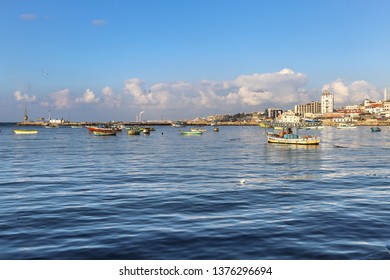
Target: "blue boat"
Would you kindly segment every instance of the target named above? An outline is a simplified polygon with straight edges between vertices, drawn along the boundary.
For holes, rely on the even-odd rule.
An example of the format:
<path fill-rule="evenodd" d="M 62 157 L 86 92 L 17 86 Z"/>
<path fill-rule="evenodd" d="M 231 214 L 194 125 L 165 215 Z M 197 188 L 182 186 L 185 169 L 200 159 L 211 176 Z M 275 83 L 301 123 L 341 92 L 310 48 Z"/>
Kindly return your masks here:
<path fill-rule="evenodd" d="M 381 128 L 377 127 L 371 127 L 371 132 L 381 132 Z"/>

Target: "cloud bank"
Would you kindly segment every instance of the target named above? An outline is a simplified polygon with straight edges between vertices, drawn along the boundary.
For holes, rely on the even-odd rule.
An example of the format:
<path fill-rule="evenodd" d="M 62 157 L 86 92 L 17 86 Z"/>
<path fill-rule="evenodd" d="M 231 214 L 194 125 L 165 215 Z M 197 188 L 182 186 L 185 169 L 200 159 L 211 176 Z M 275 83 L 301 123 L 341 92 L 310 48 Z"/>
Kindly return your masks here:
<path fill-rule="evenodd" d="M 375 100 L 379 100 L 381 97 L 380 91 L 374 86 L 365 81 L 361 80 L 359 81 L 355 81 L 348 85 L 341 79 L 337 79 L 337 80 L 323 86 L 322 91 L 327 90 L 335 94 L 335 104 L 340 105 L 350 105 L 362 103 L 366 99 Z"/>
<path fill-rule="evenodd" d="M 125 116 L 143 111 L 148 112 L 148 117 L 157 118 L 163 115 L 169 118 L 189 118 L 214 114 L 227 113 L 262 111 L 270 107 L 278 107 L 282 109 L 291 109 L 297 104 L 304 104 L 311 101 L 319 101 L 322 90 L 329 90 L 335 94 L 335 107 L 358 104 L 363 102 L 365 98 L 377 100 L 381 97 L 380 90 L 373 85 L 363 80 L 353 82 L 349 84 L 340 79 L 336 80 L 324 85 L 321 90 L 311 90 L 307 88 L 309 78 L 304 74 L 288 69 L 283 69 L 278 72 L 247 75 L 241 75 L 232 80 L 220 81 L 203 80 L 197 83 L 191 83 L 184 81 L 168 82 L 161 82 L 149 85 L 139 78 L 131 78 L 124 81 L 122 88 L 115 92 L 111 86 L 105 86 L 98 95 L 91 89 L 86 89 L 83 94 L 71 93 L 70 89 L 63 89 L 49 94 L 48 98 L 43 98 L 40 103 L 43 107 L 80 110 L 80 114 L 88 114 L 88 112 L 99 112 L 113 116 L 120 113 Z M 23 94 L 19 91 L 15 91 L 14 96 L 17 102 L 37 102 L 37 97 Z"/>

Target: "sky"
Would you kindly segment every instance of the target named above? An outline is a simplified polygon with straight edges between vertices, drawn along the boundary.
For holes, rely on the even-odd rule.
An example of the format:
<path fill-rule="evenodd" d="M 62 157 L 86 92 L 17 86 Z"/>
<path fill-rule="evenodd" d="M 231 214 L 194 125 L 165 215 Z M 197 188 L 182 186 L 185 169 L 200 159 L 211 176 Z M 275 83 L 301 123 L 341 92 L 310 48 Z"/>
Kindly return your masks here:
<path fill-rule="evenodd" d="M 321 92 L 328 90 L 335 94 L 335 107 L 362 103 L 365 98 L 376 100 L 382 99 L 384 88 L 390 87 L 390 1 L 378 0 L 195 0 L 0 0 L 0 122 L 23 120 L 25 106 L 31 121 L 42 117 L 61 118 L 72 121 L 135 121 L 141 111 L 143 120 L 181 120 L 217 114 L 263 111 L 268 108 L 294 109 L 294 105 L 320 100 Z"/>

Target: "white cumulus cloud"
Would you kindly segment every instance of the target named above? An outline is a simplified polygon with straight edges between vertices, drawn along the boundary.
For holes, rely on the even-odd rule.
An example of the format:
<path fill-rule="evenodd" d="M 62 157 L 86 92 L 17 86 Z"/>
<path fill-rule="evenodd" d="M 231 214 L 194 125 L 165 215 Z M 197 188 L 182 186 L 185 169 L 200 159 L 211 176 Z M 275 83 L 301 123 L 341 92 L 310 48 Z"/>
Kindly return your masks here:
<path fill-rule="evenodd" d="M 104 99 L 103 104 L 109 107 L 116 108 L 120 108 L 121 104 L 121 99 L 122 99 L 120 95 L 115 95 L 111 87 L 108 86 L 104 87 L 102 91 Z"/>
<path fill-rule="evenodd" d="M 30 96 L 27 94 L 23 94 L 19 91 L 15 91 L 14 96 L 16 100 L 16 101 L 25 102 L 35 102 L 37 98 L 34 95 Z"/>
<path fill-rule="evenodd" d="M 339 106 L 358 104 L 363 102 L 365 98 L 372 100 L 376 100 L 380 99 L 380 93 L 378 89 L 374 86 L 365 81 L 361 80 L 359 81 L 355 81 L 348 85 L 341 79 L 336 80 L 323 86 L 322 91 L 327 90 L 333 93 L 335 97 L 335 103 L 336 107 Z"/>
<path fill-rule="evenodd" d="M 77 103 L 96 104 L 100 102 L 100 98 L 95 96 L 95 94 L 89 89 L 87 89 L 85 93 L 84 93 L 82 97 L 76 98 L 75 101 Z"/>
<path fill-rule="evenodd" d="M 50 94 L 50 96 L 54 101 L 54 106 L 57 108 L 61 109 L 66 108 L 70 108 L 72 104 L 70 96 L 70 90 L 68 89 L 64 89 Z"/>

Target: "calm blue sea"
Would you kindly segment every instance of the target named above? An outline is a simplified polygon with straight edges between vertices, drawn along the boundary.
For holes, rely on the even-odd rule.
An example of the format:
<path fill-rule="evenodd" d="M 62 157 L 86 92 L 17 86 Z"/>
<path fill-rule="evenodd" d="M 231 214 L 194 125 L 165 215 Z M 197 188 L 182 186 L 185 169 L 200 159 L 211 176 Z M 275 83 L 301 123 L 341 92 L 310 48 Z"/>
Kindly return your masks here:
<path fill-rule="evenodd" d="M 369 127 L 342 130 L 331 127 L 309 132 L 321 136 L 322 144 L 313 147 L 267 144 L 263 129 L 259 127 L 220 127 L 220 132 L 213 132 L 211 128 L 201 136 L 180 136 L 177 128 L 161 126 L 149 135 L 130 136 L 123 132 L 115 136 L 93 136 L 85 129 L 60 128 L 51 130 L 40 126 L 38 135 L 13 135 L 13 124 L 2 124 L 0 135 L 0 259 L 184 259 L 285 259 L 289 260 L 358 259 L 390 259 L 386 244 L 390 244 L 390 129 L 382 126 L 382 132 L 372 133 Z M 239 184 L 243 178 L 247 184 Z"/>

